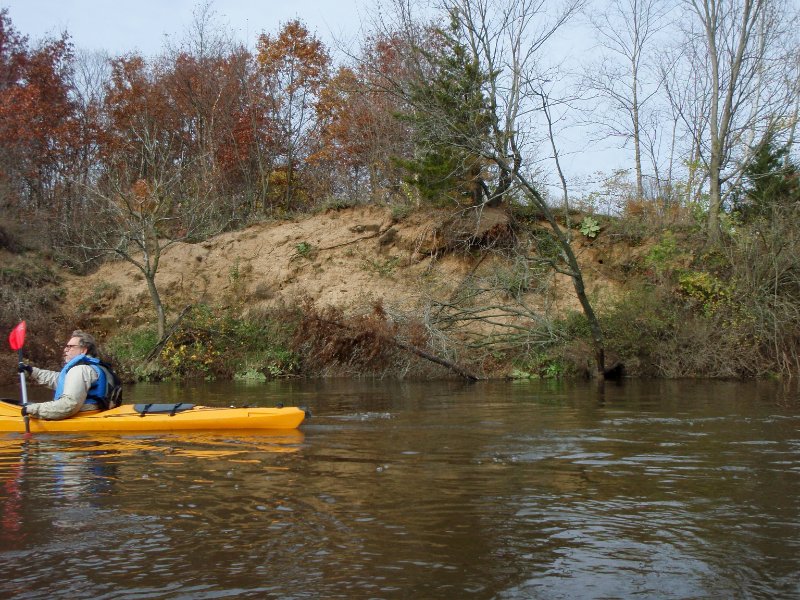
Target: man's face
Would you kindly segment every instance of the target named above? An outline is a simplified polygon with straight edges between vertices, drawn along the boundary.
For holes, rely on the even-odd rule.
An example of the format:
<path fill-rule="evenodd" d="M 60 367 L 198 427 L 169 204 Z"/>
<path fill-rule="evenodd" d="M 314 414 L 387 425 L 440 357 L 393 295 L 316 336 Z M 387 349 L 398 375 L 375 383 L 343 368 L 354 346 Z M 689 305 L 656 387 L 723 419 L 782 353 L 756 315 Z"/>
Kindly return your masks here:
<path fill-rule="evenodd" d="M 86 350 L 81 346 L 79 338 L 73 336 L 67 343 L 64 348 L 63 354 L 64 360 L 64 364 L 68 363 L 72 359 L 81 354 L 85 354 Z"/>

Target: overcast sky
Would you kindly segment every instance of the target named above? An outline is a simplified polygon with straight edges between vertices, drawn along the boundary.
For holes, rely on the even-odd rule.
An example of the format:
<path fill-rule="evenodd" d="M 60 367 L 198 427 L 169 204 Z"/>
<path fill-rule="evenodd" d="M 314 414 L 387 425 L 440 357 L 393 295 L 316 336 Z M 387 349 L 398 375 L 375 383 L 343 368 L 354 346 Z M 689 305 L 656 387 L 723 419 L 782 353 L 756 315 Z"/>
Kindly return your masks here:
<path fill-rule="evenodd" d="M 201 0 L 0 0 L 0 6 L 8 9 L 11 21 L 18 32 L 28 36 L 34 42 L 45 36 L 59 35 L 64 30 L 68 31 L 77 49 L 104 50 L 116 55 L 136 50 L 148 55 L 155 54 L 163 49 L 166 36 L 175 41 L 181 41 Z M 360 0 L 214 0 L 212 6 L 220 23 L 229 26 L 241 42 L 253 47 L 258 35 L 263 32 L 276 33 L 284 22 L 297 18 L 329 46 L 336 40 L 358 36 L 360 18 Z"/>
<path fill-rule="evenodd" d="M 165 49 L 166 37 L 177 45 L 184 39 L 196 11 L 204 0 L 0 0 L 0 6 L 8 9 L 11 21 L 18 32 L 29 37 L 33 43 L 47 36 L 58 36 L 64 29 L 68 32 L 77 50 L 104 50 L 115 56 L 138 50 L 145 55 L 155 55 Z M 298 18 L 335 54 L 340 42 L 347 45 L 360 38 L 362 21 L 367 21 L 380 0 L 213 0 L 212 5 L 216 22 L 232 30 L 236 39 L 254 49 L 258 35 L 264 32 L 277 34 L 282 24 Z M 572 138 L 563 136 L 562 159 L 569 170 L 585 175 L 599 169 L 609 171 L 613 163 L 625 160 L 622 152 L 608 147 L 587 151 L 585 138 L 573 131 Z M 566 52 L 582 41 L 573 34 L 563 40 L 560 50 Z M 570 147 L 580 149 L 576 154 L 571 151 Z"/>

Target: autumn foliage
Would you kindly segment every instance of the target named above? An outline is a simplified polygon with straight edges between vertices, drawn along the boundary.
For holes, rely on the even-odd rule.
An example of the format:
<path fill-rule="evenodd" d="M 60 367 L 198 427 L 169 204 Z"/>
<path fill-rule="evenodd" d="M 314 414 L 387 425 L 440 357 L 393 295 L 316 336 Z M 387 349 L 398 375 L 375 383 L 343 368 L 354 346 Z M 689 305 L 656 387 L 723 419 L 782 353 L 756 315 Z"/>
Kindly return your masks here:
<path fill-rule="evenodd" d="M 31 48 L 26 37 L 17 32 L 9 19 L 7 9 L 0 10 L 0 149 L 0 184 L 3 190 L 3 206 L 16 208 L 24 211 L 37 210 L 61 216 L 74 200 L 68 181 L 76 176 L 76 160 L 84 147 L 91 142 L 78 119 L 69 84 L 70 64 L 73 58 L 71 45 L 66 36 L 46 42 L 35 48 Z"/>
<path fill-rule="evenodd" d="M 7 10 L 0 12 L 0 181 L 3 217 L 22 218 L 23 213 L 41 225 L 46 238 L 65 255 L 85 246 L 86 231 L 95 232 L 111 226 L 110 219 L 121 210 L 142 219 L 154 214 L 162 226 L 149 225 L 155 235 L 163 235 L 164 220 L 170 219 L 169 232 L 190 232 L 195 238 L 204 236 L 185 221 L 199 207 L 213 212 L 215 227 L 206 226 L 206 232 L 235 227 L 255 219 L 309 210 L 326 203 L 409 201 L 402 189 L 403 174 L 395 158 L 413 152 L 408 124 L 396 118 L 404 106 L 381 82 L 408 75 L 399 39 L 388 37 L 368 40 L 360 60 L 335 68 L 327 47 L 298 20 L 288 22 L 275 34 L 264 32 L 257 38 L 255 53 L 236 43 L 187 44 L 151 58 L 135 54 L 106 57 L 99 63 L 73 51 L 68 34 L 33 45 L 13 27 Z M 97 82 L 92 89 L 76 75 L 92 69 Z M 85 250 L 80 260 L 92 258 Z"/>

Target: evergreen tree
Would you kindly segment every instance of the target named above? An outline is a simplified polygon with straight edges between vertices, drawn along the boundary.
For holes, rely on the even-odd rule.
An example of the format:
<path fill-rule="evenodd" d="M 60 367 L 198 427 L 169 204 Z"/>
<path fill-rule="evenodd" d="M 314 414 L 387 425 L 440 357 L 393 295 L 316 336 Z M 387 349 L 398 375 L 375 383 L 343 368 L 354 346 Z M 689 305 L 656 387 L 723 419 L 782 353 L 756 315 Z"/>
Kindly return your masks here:
<path fill-rule="evenodd" d="M 797 167 L 788 157 L 788 148 L 775 146 L 772 134 L 767 134 L 759 144 L 750 163 L 744 172 L 745 182 L 742 195 L 735 202 L 734 207 L 744 222 L 750 222 L 758 218 L 773 219 L 781 209 L 794 206 L 800 199 L 800 174 Z"/>
<path fill-rule="evenodd" d="M 490 114 L 482 89 L 490 78 L 470 56 L 464 45 L 456 36 L 457 26 L 454 18 L 449 30 L 435 30 L 434 35 L 434 50 L 420 50 L 421 55 L 428 61 L 430 76 L 412 84 L 409 95 L 412 112 L 399 116 L 412 125 L 414 132 L 415 156 L 409 159 L 396 159 L 409 173 L 407 181 L 418 189 L 423 199 L 435 204 L 478 205 L 491 198 L 485 181 L 488 176 L 486 162 L 480 154 L 480 148 L 490 131 Z"/>

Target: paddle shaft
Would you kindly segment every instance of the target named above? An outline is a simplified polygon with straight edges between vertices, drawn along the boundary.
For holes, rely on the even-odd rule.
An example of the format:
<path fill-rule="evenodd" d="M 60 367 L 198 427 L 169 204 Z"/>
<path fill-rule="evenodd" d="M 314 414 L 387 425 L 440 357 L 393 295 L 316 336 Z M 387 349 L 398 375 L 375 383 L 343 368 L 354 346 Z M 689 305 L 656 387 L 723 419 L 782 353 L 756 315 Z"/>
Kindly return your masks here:
<path fill-rule="evenodd" d="M 25 407 L 28 402 L 27 398 L 26 379 L 26 373 L 24 370 L 19 372 L 20 379 L 22 399 L 22 406 Z M 25 431 L 26 435 L 30 433 L 30 419 L 27 413 L 24 417 Z M 22 348 L 18 348 L 18 362 L 22 363 L 23 359 L 23 355 Z"/>

